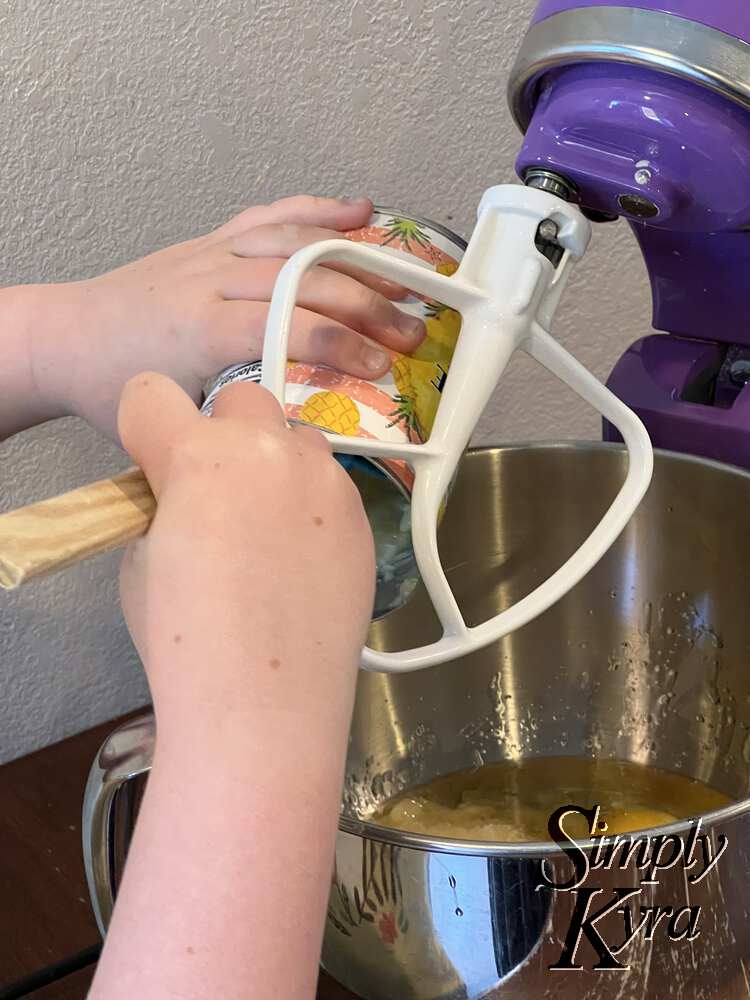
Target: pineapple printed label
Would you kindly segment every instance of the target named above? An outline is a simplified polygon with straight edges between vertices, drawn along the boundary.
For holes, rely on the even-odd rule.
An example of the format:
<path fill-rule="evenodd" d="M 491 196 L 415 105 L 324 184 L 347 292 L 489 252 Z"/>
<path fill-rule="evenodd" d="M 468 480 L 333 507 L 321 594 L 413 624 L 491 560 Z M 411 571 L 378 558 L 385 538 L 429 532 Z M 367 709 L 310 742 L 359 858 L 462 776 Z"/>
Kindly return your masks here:
<path fill-rule="evenodd" d="M 286 390 L 286 412 L 288 419 L 302 421 L 337 434 L 400 443 L 423 443 L 429 439 L 461 326 L 460 314 L 440 303 L 413 294 L 396 305 L 403 310 L 424 320 L 427 337 L 412 356 L 396 355 L 391 370 L 380 379 L 371 381 L 344 374 L 323 366 L 289 361 Z M 466 246 L 461 238 L 433 223 L 386 209 L 377 209 L 367 227 L 344 234 L 348 239 L 381 247 L 384 252 L 418 259 L 441 274 L 450 275 L 456 271 Z M 223 373 L 210 388 L 203 406 L 203 412 L 211 413 L 216 394 L 228 383 L 236 380 L 261 382 L 261 362 L 235 365 Z M 395 460 L 378 462 L 409 495 L 413 485 L 413 472 L 406 462 Z"/>

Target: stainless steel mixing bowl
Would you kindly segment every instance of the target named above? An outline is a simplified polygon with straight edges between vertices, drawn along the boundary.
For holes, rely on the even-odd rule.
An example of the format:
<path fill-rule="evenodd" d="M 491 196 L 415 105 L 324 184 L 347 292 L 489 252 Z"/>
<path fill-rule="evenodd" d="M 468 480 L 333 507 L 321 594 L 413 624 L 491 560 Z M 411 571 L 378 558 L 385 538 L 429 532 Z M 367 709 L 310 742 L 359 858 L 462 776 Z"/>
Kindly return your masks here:
<path fill-rule="evenodd" d="M 744 546 L 750 509 L 750 476 L 736 469 L 688 457 L 657 453 L 653 486 L 624 535 L 592 573 L 545 615 L 489 649 L 431 671 L 399 676 L 361 674 L 354 717 L 322 964 L 336 979 L 367 1000 L 455 1000 L 459 998 L 614 998 L 681 997 L 732 1000 L 750 996 L 750 800 L 750 709 L 750 596 Z M 610 954 L 628 929 L 624 912 L 614 912 L 584 933 L 572 961 L 581 970 L 553 971 L 584 895 L 540 889 L 542 866 L 560 882 L 571 873 L 567 858 L 548 845 L 493 845 L 450 842 L 385 831 L 365 820 L 372 809 L 394 793 L 447 771 L 530 755 L 583 755 L 620 758 L 689 774 L 741 801 L 705 819 L 695 854 L 727 844 L 718 864 L 697 885 L 679 863 L 626 903 L 637 925 L 644 907 L 700 907 L 694 940 L 668 938 L 669 913 L 648 936 L 648 925 L 616 956 L 623 969 L 597 972 L 596 929 Z M 465 458 L 441 533 L 444 565 L 468 621 L 479 621 L 521 598 L 566 558 L 600 517 L 622 481 L 626 457 L 617 446 L 560 444 L 476 450 Z M 102 929 L 109 918 L 153 746 L 153 724 L 146 718 L 111 736 L 92 769 L 84 815 L 84 844 L 90 886 Z M 438 628 L 423 594 L 407 607 L 372 627 L 372 644 L 387 649 L 424 643 Z M 639 888 L 644 877 L 633 854 L 624 870 L 593 871 L 583 888 L 602 891 L 591 899 L 590 916 L 612 898 L 614 888 Z M 673 830 L 686 840 L 691 827 L 684 823 Z"/>

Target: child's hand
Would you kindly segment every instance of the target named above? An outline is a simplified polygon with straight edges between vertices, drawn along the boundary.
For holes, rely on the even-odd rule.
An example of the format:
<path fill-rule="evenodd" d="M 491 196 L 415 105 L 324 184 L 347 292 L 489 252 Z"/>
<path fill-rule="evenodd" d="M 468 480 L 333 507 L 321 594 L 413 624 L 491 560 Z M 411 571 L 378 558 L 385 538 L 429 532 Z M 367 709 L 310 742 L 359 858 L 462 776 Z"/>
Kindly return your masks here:
<path fill-rule="evenodd" d="M 372 538 L 358 493 L 319 431 L 298 426 L 288 428 L 276 400 L 261 387 L 234 383 L 219 393 L 212 418 L 201 415 L 184 391 L 164 376 L 146 373 L 128 382 L 119 411 L 119 430 L 126 449 L 145 472 L 159 503 L 156 517 L 146 536 L 130 546 L 123 563 L 121 582 L 124 612 L 149 676 L 160 725 L 165 714 L 183 719 L 214 710 L 229 721 L 234 708 L 243 709 L 245 697 L 281 685 L 293 702 L 286 707 L 303 715 L 316 710 L 316 695 L 337 672 L 355 672 L 371 615 L 375 575 Z M 346 688 L 353 680 L 344 676 L 337 681 Z"/>
<path fill-rule="evenodd" d="M 36 310 L 39 317 L 31 356 L 35 384 L 43 398 L 40 410 L 46 413 L 75 413 L 114 437 L 117 405 L 125 382 L 143 369 L 170 375 L 197 402 L 204 382 L 231 364 L 260 358 L 268 305 L 279 270 L 288 257 L 303 246 L 367 224 L 373 205 L 367 198 L 351 202 L 300 196 L 249 209 L 212 233 L 166 249 L 92 280 L 42 288 L 48 304 Z M 425 335 L 422 322 L 399 311 L 390 299 L 402 297 L 405 289 L 339 265 L 317 267 L 303 280 L 290 346 L 293 359 L 321 362 L 358 376 L 379 377 L 388 369 L 389 357 L 374 344 L 410 353 Z"/>
<path fill-rule="evenodd" d="M 156 751 L 109 930 L 90 995 L 91 1000 L 160 1000 L 164 998 L 312 997 L 315 992 L 358 660 L 372 606 L 374 578 L 373 545 L 358 494 L 317 430 L 287 426 L 273 397 L 255 385 L 233 384 L 219 394 L 212 418 L 201 416 L 185 393 L 166 377 L 148 374 L 130 381 L 123 395 L 118 422 L 125 446 L 144 469 L 159 500 L 156 517 L 145 538 L 131 546 L 123 563 L 122 590 L 125 613 L 147 668 L 157 715 Z"/>

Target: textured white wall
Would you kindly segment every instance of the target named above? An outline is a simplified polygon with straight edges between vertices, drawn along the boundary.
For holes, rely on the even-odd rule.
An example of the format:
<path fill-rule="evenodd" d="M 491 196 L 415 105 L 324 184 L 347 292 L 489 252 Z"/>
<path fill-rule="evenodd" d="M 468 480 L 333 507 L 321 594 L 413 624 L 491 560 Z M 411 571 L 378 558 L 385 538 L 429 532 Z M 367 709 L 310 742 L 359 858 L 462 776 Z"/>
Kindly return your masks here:
<path fill-rule="evenodd" d="M 510 179 L 519 138 L 505 108 L 505 80 L 535 0 L 500 3 L 482 0 L 231 0 L 122 3 L 118 0 L 11 0 L 0 7 L 0 66 L 5 108 L 0 120 L 0 284 L 90 276 L 214 226 L 247 204 L 301 191 L 349 196 L 362 193 L 448 223 L 468 236 L 483 188 Z M 0 760 L 12 758 L 144 702 L 148 691 L 117 607 L 115 555 L 0 599 Z M 649 304 L 644 270 L 625 225 L 602 227 L 562 306 L 556 331 L 564 343 L 603 378 L 624 347 L 648 328 Z M 0 446 L 0 508 L 5 509 L 73 487 L 125 465 L 122 454 L 76 421 L 68 420 L 30 432 Z M 507 375 L 477 433 L 478 442 L 599 434 L 598 421 L 530 366 L 518 363 Z"/>

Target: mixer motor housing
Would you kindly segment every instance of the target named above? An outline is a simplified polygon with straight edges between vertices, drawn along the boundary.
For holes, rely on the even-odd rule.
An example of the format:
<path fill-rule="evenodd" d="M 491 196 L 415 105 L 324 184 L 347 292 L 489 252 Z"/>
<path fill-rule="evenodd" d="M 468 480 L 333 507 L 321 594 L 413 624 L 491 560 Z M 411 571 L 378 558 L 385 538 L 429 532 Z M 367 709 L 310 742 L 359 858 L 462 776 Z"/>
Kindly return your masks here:
<path fill-rule="evenodd" d="M 652 286 L 654 333 L 634 343 L 616 365 L 607 384 L 645 422 L 654 446 L 750 467 L 750 326 L 745 317 L 750 259 L 750 6 L 743 0 L 723 0 L 719 5 L 697 0 L 623 0 L 615 5 L 591 0 L 541 0 L 512 72 L 507 95 L 514 117 L 526 136 L 516 164 L 520 178 L 578 203 L 586 216 L 598 223 L 626 217 L 641 247 Z M 621 440 L 616 430 L 605 421 L 604 438 Z"/>

